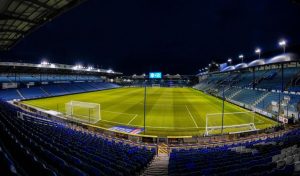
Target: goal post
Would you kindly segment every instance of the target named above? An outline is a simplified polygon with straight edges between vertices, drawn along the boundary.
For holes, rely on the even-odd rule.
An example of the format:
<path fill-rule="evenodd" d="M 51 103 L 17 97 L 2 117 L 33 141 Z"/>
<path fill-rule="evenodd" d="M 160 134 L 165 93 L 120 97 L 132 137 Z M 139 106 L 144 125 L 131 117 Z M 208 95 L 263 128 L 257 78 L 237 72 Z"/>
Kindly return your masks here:
<path fill-rule="evenodd" d="M 82 122 L 94 124 L 101 120 L 100 104 L 87 102 L 75 101 L 71 101 L 67 103 L 66 104 L 66 115 L 68 119 Z"/>
<path fill-rule="evenodd" d="M 245 112 L 240 112 L 222 113 L 224 114 L 220 113 L 207 114 L 206 117 L 205 135 L 221 134 L 222 132 L 225 133 L 241 133 L 245 132 L 254 131 L 256 130 L 255 123 L 255 112 L 253 111 L 247 111 Z"/>

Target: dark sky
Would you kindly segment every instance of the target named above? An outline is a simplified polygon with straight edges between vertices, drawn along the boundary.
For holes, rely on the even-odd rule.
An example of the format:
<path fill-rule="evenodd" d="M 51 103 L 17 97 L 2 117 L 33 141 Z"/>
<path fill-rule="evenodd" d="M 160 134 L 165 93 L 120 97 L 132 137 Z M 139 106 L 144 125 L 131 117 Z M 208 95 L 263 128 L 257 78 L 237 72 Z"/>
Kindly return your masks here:
<path fill-rule="evenodd" d="M 88 0 L 84 4 L 66 13 L 29 35 L 10 51 L 2 54 L 2 58 L 13 60 L 17 58 L 27 62 L 39 63 L 42 58 L 47 58 L 52 62 L 71 64 L 81 63 L 86 65 L 90 64 L 105 68 L 109 68 L 129 74 L 135 73 L 139 74 L 151 71 L 161 71 L 165 73 L 196 74 L 199 68 L 206 66 L 212 59 L 225 60 L 229 57 L 236 59 L 241 52 L 252 61 L 254 48 L 260 46 L 264 52 L 278 48 L 277 43 L 280 38 L 286 38 L 290 44 L 300 44 L 300 6 L 286 0 L 177 0 Z"/>

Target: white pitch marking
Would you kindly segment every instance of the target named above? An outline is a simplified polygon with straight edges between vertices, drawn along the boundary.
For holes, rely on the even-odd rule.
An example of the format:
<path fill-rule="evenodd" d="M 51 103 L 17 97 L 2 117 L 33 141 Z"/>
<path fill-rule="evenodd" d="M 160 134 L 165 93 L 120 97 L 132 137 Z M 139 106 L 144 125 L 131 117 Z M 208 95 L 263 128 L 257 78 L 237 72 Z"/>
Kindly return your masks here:
<path fill-rule="evenodd" d="M 194 123 L 197 128 L 198 128 L 198 126 L 195 120 L 187 106 L 186 104 L 185 106 L 188 112 Z"/>
<path fill-rule="evenodd" d="M 129 125 L 134 119 L 135 121 L 135 119 L 138 115 L 137 114 L 126 124 Z"/>
<path fill-rule="evenodd" d="M 161 129 L 176 129 L 174 128 L 179 129 L 205 129 L 205 127 L 167 127 L 151 126 L 146 126 L 146 128 L 152 128 L 156 129 L 154 128 Z M 127 123 L 113 122 L 115 121 L 104 120 L 102 119 L 101 121 L 107 122 L 120 125 L 127 125 Z M 141 127 L 141 128 L 145 126 L 139 125 L 129 125 L 132 126 L 137 127 Z"/>
<path fill-rule="evenodd" d="M 118 114 L 131 115 L 138 115 L 136 114 L 124 113 L 111 111 L 103 110 L 100 111 L 105 112 L 106 112 Z"/>

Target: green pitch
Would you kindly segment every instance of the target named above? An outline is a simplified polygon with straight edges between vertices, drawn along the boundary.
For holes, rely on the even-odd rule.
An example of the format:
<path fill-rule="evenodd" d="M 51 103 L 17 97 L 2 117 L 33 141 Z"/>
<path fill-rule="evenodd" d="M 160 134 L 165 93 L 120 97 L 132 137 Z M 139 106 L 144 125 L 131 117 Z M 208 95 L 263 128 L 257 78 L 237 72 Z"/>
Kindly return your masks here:
<path fill-rule="evenodd" d="M 173 136 L 177 135 L 181 136 L 192 135 L 201 135 L 205 132 L 206 120 L 206 115 L 209 114 L 222 112 L 222 101 L 219 99 L 190 88 L 147 88 L 146 99 L 146 120 L 145 124 L 146 128 L 146 134 L 162 136 Z M 44 109 L 57 111 L 65 113 L 65 104 L 71 101 L 77 101 L 97 103 L 101 104 L 101 121 L 95 124 L 102 127 L 109 128 L 115 126 L 131 126 L 143 128 L 144 126 L 144 88 L 121 88 L 115 89 L 78 94 L 24 101 L 23 103 Z M 255 114 L 255 125 L 257 129 L 261 129 L 270 127 L 276 125 L 276 122 L 262 116 Z M 240 114 L 232 114 L 229 119 L 227 116 L 224 124 L 239 124 L 248 123 L 247 118 L 242 118 Z M 225 105 L 225 113 L 238 112 L 246 112 L 247 110 L 226 102 Z M 218 116 L 215 121 L 219 121 Z"/>

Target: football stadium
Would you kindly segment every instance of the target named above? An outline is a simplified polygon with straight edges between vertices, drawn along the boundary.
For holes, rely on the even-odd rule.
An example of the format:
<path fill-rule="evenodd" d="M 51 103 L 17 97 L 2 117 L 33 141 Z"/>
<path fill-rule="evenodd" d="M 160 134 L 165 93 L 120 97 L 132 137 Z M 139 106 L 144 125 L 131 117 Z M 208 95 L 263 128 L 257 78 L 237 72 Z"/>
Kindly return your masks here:
<path fill-rule="evenodd" d="M 38 62 L 28 59 L 12 59 L 21 53 L 25 58 L 31 55 L 28 48 L 34 47 L 34 54 L 42 55 L 41 48 L 50 48 L 49 53 L 62 54 L 66 58 L 72 56 L 66 48 L 59 48 L 59 42 L 51 43 L 50 38 L 54 38 L 55 31 L 59 33 L 65 30 L 61 23 L 67 26 L 67 21 L 75 18 L 79 13 L 81 18 L 86 18 L 83 12 L 90 12 L 95 16 L 91 9 L 101 8 L 96 6 L 101 1 L 85 0 L 34 0 L 30 1 L 8 0 L 0 0 L 0 175 L 8 176 L 13 175 L 23 176 L 38 175 L 56 176 L 60 175 L 83 176 L 118 175 L 123 176 L 188 175 L 249 175 L 253 176 L 262 175 L 300 175 L 300 48 L 299 41 L 280 38 L 274 47 L 265 52 L 258 46 L 251 55 L 238 54 L 237 58 L 201 60 L 197 59 L 200 69 L 194 70 L 192 75 L 178 68 L 186 67 L 189 72 L 194 64 L 184 59 L 174 59 L 171 64 L 166 57 L 174 57 L 175 49 L 170 50 L 173 54 L 166 56 L 169 50 L 161 55 L 166 58 L 168 67 L 176 67 L 174 63 L 179 63 L 176 74 L 168 74 L 169 68 L 153 66 L 148 59 L 138 63 L 125 56 L 126 62 L 118 59 L 119 55 L 115 55 L 113 66 L 121 69 L 113 69 L 109 66 L 102 66 L 101 59 L 95 59 L 93 64 L 60 59 L 42 59 Z M 299 7 L 299 1 L 273 2 L 279 6 L 282 2 L 284 11 L 294 10 L 293 17 L 297 18 Z M 74 50 L 86 49 L 84 45 L 88 45 L 88 54 L 84 52 L 88 57 L 93 51 L 93 43 L 80 43 L 81 34 L 77 35 L 79 48 Z M 130 50 L 129 46 L 107 44 L 115 52 Z M 288 33 L 300 27 L 291 22 L 291 28 L 287 30 L 288 35 L 299 37 L 297 33 Z M 145 6 L 159 7 L 173 13 L 176 13 L 160 3 Z M 220 12 L 217 17 L 231 18 L 228 12 Z M 49 41 L 43 40 L 43 29 L 50 35 Z M 98 33 L 83 35 L 83 42 L 90 35 L 110 35 Z M 97 26 L 86 26 L 91 33 L 94 29 L 101 30 Z M 101 4 L 109 10 L 116 5 Z M 126 37 L 119 39 L 115 37 L 113 42 L 122 42 Z M 106 18 L 113 14 L 101 12 Z M 84 29 L 79 26 L 75 33 Z M 95 23 L 89 19 L 85 24 Z M 144 43 L 153 52 L 157 51 Z M 74 41 L 67 37 L 59 40 L 69 40 Z M 183 18 L 188 18 L 189 14 L 184 14 Z M 112 55 L 107 61 L 114 60 Z M 188 11 L 194 9 L 188 5 Z M 161 34 L 157 38 L 165 38 Z M 174 19 L 182 18 L 175 15 Z M 215 47 L 212 51 L 219 52 Z M 118 31 L 125 30 L 118 27 Z M 169 45 L 176 48 L 176 44 Z M 144 71 L 138 75 L 140 69 Z M 231 14 L 235 11 L 230 8 Z M 154 22 L 146 17 L 149 22 Z M 209 53 L 214 57 L 215 53 Z"/>

